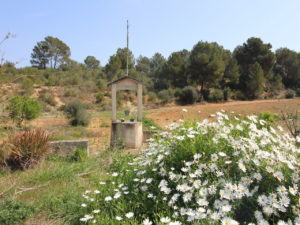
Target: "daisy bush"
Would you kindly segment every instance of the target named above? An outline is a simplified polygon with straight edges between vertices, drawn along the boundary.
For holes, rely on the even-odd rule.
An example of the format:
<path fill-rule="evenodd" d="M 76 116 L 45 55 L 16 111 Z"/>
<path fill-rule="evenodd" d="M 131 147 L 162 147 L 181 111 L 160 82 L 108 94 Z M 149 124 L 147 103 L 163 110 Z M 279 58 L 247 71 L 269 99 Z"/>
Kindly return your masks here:
<path fill-rule="evenodd" d="M 223 112 L 217 112 L 213 122 L 206 120 L 199 122 L 183 122 L 179 124 L 171 124 L 166 131 L 162 132 L 149 142 L 149 147 L 136 157 L 126 156 L 116 159 L 111 167 L 112 171 L 108 179 L 104 181 L 99 181 L 99 190 L 87 190 L 83 195 L 81 222 L 89 224 L 218 224 L 226 225 L 249 224 L 300 224 L 299 166 L 299 156 L 300 150 L 296 144 L 296 140 L 283 131 L 281 127 L 274 129 L 266 121 L 260 120 L 255 116 L 248 116 L 242 119 L 236 116 L 229 116 Z"/>

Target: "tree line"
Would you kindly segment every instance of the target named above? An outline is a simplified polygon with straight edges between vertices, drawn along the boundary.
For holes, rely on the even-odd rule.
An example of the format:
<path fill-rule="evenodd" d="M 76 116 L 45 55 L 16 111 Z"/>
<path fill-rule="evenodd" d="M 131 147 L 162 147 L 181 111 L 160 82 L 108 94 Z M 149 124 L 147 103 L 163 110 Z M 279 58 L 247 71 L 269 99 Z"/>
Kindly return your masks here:
<path fill-rule="evenodd" d="M 238 46 L 232 51 L 225 49 L 216 42 L 208 43 L 210 42 L 198 41 L 190 51 L 185 49 L 180 51 L 174 52 L 166 59 L 161 53 L 156 53 L 150 58 L 143 56 L 136 58 L 130 50 L 128 52 L 129 58 L 128 62 L 129 76 L 140 80 L 145 83 L 149 91 L 156 93 L 162 98 L 170 96 L 182 96 L 184 102 L 183 89 L 188 90 L 186 94 L 189 93 L 195 101 L 220 99 L 227 100 L 228 98 L 245 99 L 257 99 L 263 96 L 272 97 L 277 95 L 280 90 L 288 90 L 300 94 L 300 53 L 286 48 L 279 48 L 274 52 L 271 50 L 272 46 L 270 43 L 265 43 L 259 38 L 251 37 L 244 43 Z M 110 56 L 107 65 L 101 66 L 100 61 L 93 56 L 87 56 L 83 64 L 70 59 L 71 53 L 70 48 L 62 41 L 57 38 L 49 36 L 37 43 L 34 47 L 31 56 L 31 65 L 41 70 L 46 70 L 50 68 L 61 73 L 69 73 L 69 80 L 72 84 L 72 77 L 83 76 L 88 73 L 95 79 L 102 84 L 119 78 L 125 75 L 126 71 L 126 48 L 119 48 L 114 55 Z M 51 74 L 46 77 L 51 79 Z"/>

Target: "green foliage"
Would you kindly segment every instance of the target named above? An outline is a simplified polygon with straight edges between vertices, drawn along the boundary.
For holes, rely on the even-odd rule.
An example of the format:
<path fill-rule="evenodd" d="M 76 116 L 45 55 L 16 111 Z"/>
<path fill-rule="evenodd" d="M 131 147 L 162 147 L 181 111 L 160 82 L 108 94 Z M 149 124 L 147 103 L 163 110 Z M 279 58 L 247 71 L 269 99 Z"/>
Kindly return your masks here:
<path fill-rule="evenodd" d="M 292 90 L 293 89 L 288 89 L 286 92 L 285 97 L 290 99 L 295 98 L 296 94 L 296 91 Z"/>
<path fill-rule="evenodd" d="M 275 121 L 279 119 L 279 116 L 274 114 L 273 112 L 265 111 L 267 112 L 263 112 L 259 113 L 258 118 L 258 119 L 266 121 L 270 123 L 271 124 L 275 122 Z"/>
<path fill-rule="evenodd" d="M 37 67 L 41 69 L 46 69 L 46 66 L 49 64 L 51 68 L 57 68 L 61 65 L 68 61 L 70 54 L 71 54 L 70 49 L 66 44 L 57 38 L 55 38 L 51 36 L 46 36 L 48 37 L 45 37 L 44 41 L 38 42 L 36 46 L 35 46 L 31 55 L 31 64 L 35 67 Z"/>
<path fill-rule="evenodd" d="M 104 99 L 104 94 L 101 92 L 100 92 L 95 95 L 96 101 L 96 103 L 102 103 Z"/>
<path fill-rule="evenodd" d="M 213 102 L 220 102 L 224 100 L 224 94 L 222 90 L 218 89 L 214 89 L 213 92 L 210 93 L 208 97 L 208 101 Z"/>
<path fill-rule="evenodd" d="M 155 101 L 157 97 L 156 93 L 154 92 L 150 92 L 148 93 L 149 99 L 150 101 L 155 102 Z"/>
<path fill-rule="evenodd" d="M 71 125 L 74 126 L 86 126 L 89 124 L 90 120 L 90 116 L 86 110 L 85 106 L 84 106 L 80 100 L 76 99 L 66 104 L 64 111 L 67 115 L 67 116 L 71 121 Z"/>
<path fill-rule="evenodd" d="M 246 98 L 251 99 L 255 99 L 259 97 L 262 93 L 264 89 L 265 77 L 264 79 L 263 71 L 259 64 L 256 62 L 255 64 L 251 64 L 249 67 L 249 68 L 247 76 L 244 76 L 243 79 L 243 85 L 244 89 L 242 89 L 243 92 Z"/>
<path fill-rule="evenodd" d="M 27 95 L 28 93 L 29 95 L 33 93 L 34 89 L 33 84 L 34 84 L 32 80 L 33 79 L 27 78 L 25 78 L 22 83 L 21 87 Z"/>
<path fill-rule="evenodd" d="M 153 120 L 144 116 L 143 116 L 142 120 L 143 126 L 143 130 L 161 130 L 162 128 L 157 125 Z"/>
<path fill-rule="evenodd" d="M 77 162 L 81 162 L 85 161 L 87 157 L 87 153 L 86 152 L 82 146 L 79 146 L 76 150 L 74 154 L 71 158 L 71 160 Z"/>
<path fill-rule="evenodd" d="M 198 99 L 198 95 L 197 91 L 194 87 L 188 86 L 187 86 L 183 88 L 180 95 L 179 94 L 179 99 L 182 104 L 194 104 Z"/>
<path fill-rule="evenodd" d="M 100 65 L 100 61 L 98 60 L 93 56 L 87 56 L 85 60 L 84 61 L 84 62 L 89 69 L 95 69 L 99 67 Z"/>
<path fill-rule="evenodd" d="M 218 83 L 223 77 L 226 66 L 226 60 L 225 62 L 226 52 L 221 45 L 220 47 L 217 43 L 199 42 L 193 47 L 191 52 L 190 59 L 190 64 L 189 68 L 191 72 L 191 79 L 197 84 L 201 85 L 201 95 L 203 96 L 204 85 L 207 88 L 212 87 L 218 84 Z"/>
<path fill-rule="evenodd" d="M 282 81 L 286 88 L 290 88 L 294 89 L 300 87 L 300 58 L 299 53 L 296 52 L 287 48 L 281 48 L 277 50 L 276 51 L 276 62 L 274 68 L 274 72 L 280 74 L 281 78 L 282 76 Z"/>
<path fill-rule="evenodd" d="M 104 80 L 102 79 L 98 79 L 96 84 L 98 88 L 98 89 L 104 91 L 102 90 L 106 89 L 106 84 Z"/>
<path fill-rule="evenodd" d="M 67 97 L 72 97 L 76 96 L 76 95 L 73 89 L 68 89 L 64 92 L 64 96 Z"/>
<path fill-rule="evenodd" d="M 23 120 L 30 120 L 34 119 L 38 117 L 41 111 L 41 106 L 37 100 L 33 99 L 32 99 L 27 95 L 26 95 L 22 97 L 18 96 L 13 97 L 9 102 L 9 103 L 6 108 L 6 109 L 9 113 L 10 118 L 14 120 L 17 124 L 19 126 L 21 126 Z"/>
<path fill-rule="evenodd" d="M 56 106 L 57 104 L 57 103 L 54 98 L 52 94 L 45 90 L 44 90 L 40 93 L 39 100 L 44 102 L 52 106 Z"/>
<path fill-rule="evenodd" d="M 272 45 L 268 43 L 268 44 L 263 43 L 263 41 L 259 38 L 252 37 L 248 39 L 246 43 L 245 43 L 241 46 L 236 47 L 233 54 L 237 61 L 240 66 L 240 70 L 241 78 L 239 78 L 243 80 L 243 77 L 247 76 L 248 73 L 251 73 L 251 68 L 248 66 L 258 63 L 262 70 L 262 76 L 267 80 L 268 80 L 272 79 L 273 75 L 272 69 L 275 62 L 275 56 L 273 52 L 271 51 Z"/>
<path fill-rule="evenodd" d="M 26 219 L 31 217 L 35 211 L 35 210 L 34 206 L 24 203 L 15 201 L 10 199 L 8 199 L 0 202 L 0 224 L 3 225 L 17 225 L 23 223 Z"/>
<path fill-rule="evenodd" d="M 169 103 L 173 101 L 173 97 L 169 90 L 163 90 L 158 93 L 158 97 L 161 99 L 161 103 L 166 104 L 164 103 Z"/>
<path fill-rule="evenodd" d="M 9 151 L 9 156 L 6 160 L 7 164 L 14 170 L 16 169 L 20 169 L 24 170 L 32 167 L 39 163 L 39 162 L 48 152 L 50 148 L 48 144 L 49 139 L 49 135 L 45 131 L 37 130 L 27 130 L 18 134 L 9 136 L 8 140 L 6 144 Z"/>
<path fill-rule="evenodd" d="M 227 224 L 246 224 L 255 223 L 260 220 L 270 224 L 277 224 L 281 220 L 285 222 L 290 219 L 292 223 L 298 220 L 298 213 L 293 213 L 298 207 L 298 196 L 288 187 L 295 187 L 295 193 L 299 184 L 298 174 L 294 170 L 299 171 L 299 159 L 294 156 L 296 149 L 295 142 L 283 133 L 279 133 L 272 128 L 258 120 L 256 116 L 248 116 L 248 118 L 231 121 L 228 116 L 218 112 L 218 119 L 211 123 L 207 121 L 191 123 L 176 124 L 167 132 L 163 132 L 152 141 L 147 149 L 134 159 L 130 154 L 114 158 L 110 168 L 110 177 L 101 181 L 97 188 L 98 194 L 94 192 L 85 192 L 81 202 L 85 205 L 80 210 L 82 224 L 93 224 L 92 220 L 96 219 L 96 224 L 120 224 L 116 217 L 122 217 L 122 223 L 135 225 L 140 224 L 147 218 L 154 224 L 162 224 L 161 217 L 169 217 L 173 224 Z M 177 214 L 178 210 L 184 212 L 184 208 L 199 213 L 201 217 L 191 223 L 189 215 Z M 280 201 L 284 198 L 289 202 L 282 211 L 272 208 L 271 200 Z M 222 215 L 218 214 L 218 221 L 211 218 L 212 212 L 218 213 L 222 209 Z M 92 211 L 100 209 L 91 221 L 88 218 Z M 273 210 L 272 217 L 268 215 L 266 205 Z M 126 218 L 128 212 L 134 212 L 133 218 Z M 259 201 L 262 196 L 268 201 Z M 285 137 L 286 143 L 279 141 Z M 219 203 L 223 205 L 223 209 L 219 208 Z M 94 201 L 89 201 L 92 197 Z"/>

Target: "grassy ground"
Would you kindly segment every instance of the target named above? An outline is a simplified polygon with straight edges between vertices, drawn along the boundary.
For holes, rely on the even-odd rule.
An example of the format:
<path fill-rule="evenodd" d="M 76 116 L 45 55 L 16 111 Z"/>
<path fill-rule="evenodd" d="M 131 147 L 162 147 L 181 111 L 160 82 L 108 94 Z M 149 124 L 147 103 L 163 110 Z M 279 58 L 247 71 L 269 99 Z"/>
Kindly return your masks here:
<path fill-rule="evenodd" d="M 0 225 L 24 224 L 30 225 L 43 224 L 77 224 L 79 218 L 77 213 L 82 201 L 82 193 L 86 190 L 93 189 L 100 180 L 104 179 L 108 170 L 109 166 L 113 159 L 120 156 L 119 150 L 108 150 L 102 152 L 99 156 L 91 158 L 87 158 L 81 161 L 76 161 L 76 159 L 68 159 L 51 156 L 41 162 L 36 168 L 25 171 L 5 172 L 0 174 L 0 198 L 2 203 L 0 205 Z"/>

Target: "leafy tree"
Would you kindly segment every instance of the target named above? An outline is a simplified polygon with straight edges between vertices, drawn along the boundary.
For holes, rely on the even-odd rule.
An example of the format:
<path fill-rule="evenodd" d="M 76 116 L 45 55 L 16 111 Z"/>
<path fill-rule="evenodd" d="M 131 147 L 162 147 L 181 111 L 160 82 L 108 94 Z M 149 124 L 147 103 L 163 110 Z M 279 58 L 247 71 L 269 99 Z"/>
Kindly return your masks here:
<path fill-rule="evenodd" d="M 160 90 L 168 88 L 167 85 L 162 84 L 160 79 L 163 73 L 163 69 L 165 62 L 166 64 L 166 59 L 159 53 L 155 53 L 151 59 L 150 60 L 150 72 L 149 76 L 153 83 L 154 88 L 158 90 Z"/>
<path fill-rule="evenodd" d="M 272 70 L 275 60 L 275 56 L 273 52 L 271 51 L 272 45 L 268 43 L 269 44 L 264 44 L 262 40 L 258 38 L 253 37 L 248 39 L 246 43 L 243 44 L 243 46 L 238 46 L 234 51 L 234 55 L 237 60 L 239 65 L 241 69 L 241 73 L 244 74 L 248 72 L 248 66 L 252 64 L 259 63 L 263 71 L 265 79 L 271 79 L 272 77 Z"/>
<path fill-rule="evenodd" d="M 148 57 L 142 56 L 140 55 L 137 60 L 136 69 L 136 71 L 141 72 L 148 74 L 150 71 L 150 59 Z"/>
<path fill-rule="evenodd" d="M 110 56 L 109 62 L 106 64 L 105 69 L 105 70 L 107 74 L 107 80 L 113 80 L 117 75 L 120 71 L 121 69 L 122 63 L 120 59 L 117 55 L 112 55 L 114 56 Z"/>
<path fill-rule="evenodd" d="M 190 63 L 189 67 L 191 75 L 191 79 L 198 85 L 201 85 L 201 94 L 203 97 L 204 91 L 204 86 L 208 87 L 212 87 L 218 84 L 218 83 L 222 78 L 224 74 L 226 63 L 224 59 L 225 50 L 215 42 L 213 43 L 199 41 L 193 48 L 191 52 L 190 59 Z"/>
<path fill-rule="evenodd" d="M 41 69 L 45 69 L 48 64 L 49 64 L 51 68 L 57 68 L 62 64 L 63 64 L 69 60 L 70 54 L 71 54 L 70 49 L 66 44 L 57 38 L 55 38 L 51 36 L 47 36 L 44 41 L 38 42 L 36 46 L 33 49 L 33 51 L 31 55 L 31 63 L 32 65 Z"/>
<path fill-rule="evenodd" d="M 20 128 L 21 126 L 23 121 L 26 120 L 30 120 L 34 119 L 38 117 L 40 113 L 42 108 L 38 101 L 34 99 L 32 99 L 27 95 L 22 96 L 24 97 L 17 96 L 13 97 L 9 102 L 9 103 L 6 108 L 6 109 L 9 113 L 10 118 L 14 120 L 17 124 Z"/>
<path fill-rule="evenodd" d="M 227 64 L 224 73 L 223 80 L 222 78 L 221 84 L 222 88 L 228 87 L 231 89 L 237 89 L 238 87 L 240 74 L 239 71 L 239 66 L 236 59 L 232 57 L 231 56 Z"/>
<path fill-rule="evenodd" d="M 93 56 L 87 56 L 85 60 L 84 61 L 84 62 L 89 69 L 95 69 L 99 67 L 100 65 L 100 61 L 98 60 Z"/>
<path fill-rule="evenodd" d="M 295 89 L 300 87 L 300 54 L 287 48 L 281 48 L 277 50 L 276 51 L 276 62 L 274 68 L 274 73 L 276 74 L 280 74 L 282 78 L 282 80 L 286 88 L 291 88 Z"/>
<path fill-rule="evenodd" d="M 127 66 L 127 48 L 118 48 L 116 55 L 117 56 L 118 56 L 121 62 L 121 69 L 126 70 Z M 130 69 L 134 67 L 135 63 L 135 59 L 133 53 L 128 48 L 128 69 Z"/>
<path fill-rule="evenodd" d="M 255 99 L 259 97 L 263 91 L 264 89 L 264 85 L 265 81 L 264 74 L 263 70 L 258 62 L 255 63 L 250 65 L 249 64 L 248 75 L 243 77 L 244 81 L 244 86 L 243 91 L 246 96 L 245 95 L 246 98 Z"/>
<path fill-rule="evenodd" d="M 181 51 L 172 53 L 165 64 L 163 68 L 163 74 L 162 72 L 163 77 L 160 77 L 160 78 L 164 84 L 165 82 L 169 88 L 172 84 L 172 86 L 182 88 L 187 85 L 188 81 L 187 63 L 188 63 L 189 56 L 189 52 L 187 50 L 183 50 Z"/>
<path fill-rule="evenodd" d="M 49 47 L 46 42 L 47 41 L 41 41 L 40 43 L 39 41 L 33 49 L 33 53 L 32 51 L 31 58 L 32 58 L 30 62 L 31 62 L 32 66 L 37 67 L 40 69 L 46 69 L 46 66 L 49 62 L 49 56 L 48 58 L 49 52 Z"/>

